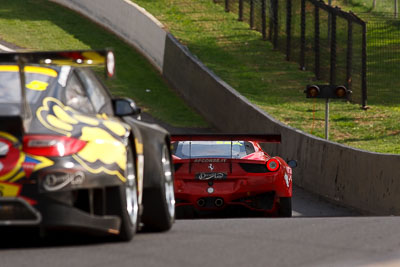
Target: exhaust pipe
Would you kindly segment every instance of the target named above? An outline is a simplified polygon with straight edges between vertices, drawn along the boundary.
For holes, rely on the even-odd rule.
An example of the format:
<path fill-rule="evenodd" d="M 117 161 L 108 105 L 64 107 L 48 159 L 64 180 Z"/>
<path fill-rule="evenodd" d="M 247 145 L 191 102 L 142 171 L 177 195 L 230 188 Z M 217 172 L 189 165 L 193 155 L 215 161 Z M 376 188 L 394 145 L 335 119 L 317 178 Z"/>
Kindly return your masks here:
<path fill-rule="evenodd" d="M 217 198 L 215 201 L 215 206 L 220 207 L 224 205 L 224 200 L 221 198 Z"/>
<path fill-rule="evenodd" d="M 204 207 L 206 203 L 205 199 L 201 198 L 197 200 L 197 205 L 201 207 Z"/>

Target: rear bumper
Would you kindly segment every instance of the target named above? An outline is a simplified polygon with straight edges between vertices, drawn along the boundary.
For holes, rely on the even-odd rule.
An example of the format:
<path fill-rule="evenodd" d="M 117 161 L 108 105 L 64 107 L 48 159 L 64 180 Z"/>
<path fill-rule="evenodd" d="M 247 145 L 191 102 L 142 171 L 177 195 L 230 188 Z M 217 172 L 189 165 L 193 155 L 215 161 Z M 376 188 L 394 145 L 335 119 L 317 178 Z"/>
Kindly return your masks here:
<path fill-rule="evenodd" d="M 240 206 L 253 211 L 270 212 L 274 212 L 276 209 L 276 205 L 279 200 L 274 191 L 268 192 L 263 192 L 259 194 L 254 194 L 254 193 L 249 196 L 244 196 L 237 198 L 231 195 L 227 196 L 216 195 L 214 196 L 190 196 L 189 199 L 183 199 L 179 197 L 181 196 L 176 196 L 176 207 L 178 208 L 186 206 L 190 206 L 200 211 L 216 211 L 223 210 L 227 208 L 236 207 Z"/>
<path fill-rule="evenodd" d="M 185 206 L 192 206 L 199 210 L 219 210 L 223 209 L 227 206 L 242 206 L 255 211 L 271 211 L 275 209 L 280 197 L 292 197 L 291 183 L 289 187 L 280 185 L 282 179 L 277 176 L 269 176 L 254 176 L 243 178 L 232 177 L 225 180 L 219 180 L 201 181 L 193 179 L 181 179 L 178 177 L 175 181 L 175 187 L 176 207 Z"/>
<path fill-rule="evenodd" d="M 77 208 L 49 199 L 37 205 L 33 206 L 23 199 L 21 198 L 12 198 L 4 197 L 0 199 L 0 227 L 13 226 L 27 226 L 40 227 L 46 229 L 67 229 L 84 231 L 89 233 L 105 235 L 114 234 L 118 234 L 120 229 L 121 219 L 117 216 L 100 216 L 88 213 Z"/>

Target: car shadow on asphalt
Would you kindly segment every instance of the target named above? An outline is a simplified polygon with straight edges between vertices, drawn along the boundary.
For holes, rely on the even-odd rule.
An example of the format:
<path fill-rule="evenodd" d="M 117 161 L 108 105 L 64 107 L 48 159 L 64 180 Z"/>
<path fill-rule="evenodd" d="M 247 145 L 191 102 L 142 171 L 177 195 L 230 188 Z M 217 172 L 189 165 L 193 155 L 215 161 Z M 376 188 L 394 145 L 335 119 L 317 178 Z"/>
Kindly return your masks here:
<path fill-rule="evenodd" d="M 95 236 L 80 232 L 64 231 L 41 233 L 39 229 L 35 228 L 19 227 L 4 227 L 0 229 L 0 233 L 2 241 L 0 244 L 0 250 L 9 249 L 41 248 L 50 247 L 60 247 L 79 246 L 83 246 L 107 243 L 114 241 L 111 237 L 103 236 Z"/>

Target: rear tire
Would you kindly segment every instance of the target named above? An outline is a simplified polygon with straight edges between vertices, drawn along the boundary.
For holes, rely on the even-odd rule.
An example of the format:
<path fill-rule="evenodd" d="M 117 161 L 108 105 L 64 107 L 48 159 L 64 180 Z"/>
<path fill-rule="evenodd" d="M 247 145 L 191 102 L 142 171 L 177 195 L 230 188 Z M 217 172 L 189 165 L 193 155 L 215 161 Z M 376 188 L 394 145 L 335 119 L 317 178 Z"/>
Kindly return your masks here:
<path fill-rule="evenodd" d="M 278 212 L 278 215 L 281 217 L 292 217 L 292 198 L 290 197 L 281 197 L 280 200 Z"/>
<path fill-rule="evenodd" d="M 145 203 L 144 212 L 142 217 L 142 221 L 144 225 L 144 230 L 155 232 L 167 231 L 171 228 L 175 220 L 175 203 L 173 174 L 171 156 L 166 144 L 164 143 L 161 150 L 161 159 L 156 162 L 160 165 L 158 169 L 160 170 L 159 177 L 159 183 L 155 187 L 146 189 L 143 195 L 143 202 Z"/>
<path fill-rule="evenodd" d="M 127 162 L 125 176 L 127 180 L 123 186 L 107 188 L 107 214 L 112 215 L 116 215 L 121 218 L 121 222 L 120 231 L 118 235 L 118 240 L 123 241 L 130 241 L 133 237 L 136 232 L 139 218 L 138 214 L 139 214 L 137 183 L 136 173 L 135 166 L 133 160 L 133 153 L 129 145 L 127 148 Z"/>

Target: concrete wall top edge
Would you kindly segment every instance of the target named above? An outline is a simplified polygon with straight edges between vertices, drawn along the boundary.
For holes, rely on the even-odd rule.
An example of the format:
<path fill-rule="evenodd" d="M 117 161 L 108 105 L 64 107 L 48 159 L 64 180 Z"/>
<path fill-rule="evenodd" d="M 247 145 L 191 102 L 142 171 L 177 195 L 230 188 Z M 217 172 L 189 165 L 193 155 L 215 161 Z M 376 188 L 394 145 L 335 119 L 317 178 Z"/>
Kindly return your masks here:
<path fill-rule="evenodd" d="M 156 18 L 144 8 L 129 0 L 123 0 L 127 3 L 133 6 L 138 10 L 145 15 L 150 19 L 159 27 L 163 29 L 165 29 L 165 26 Z"/>

